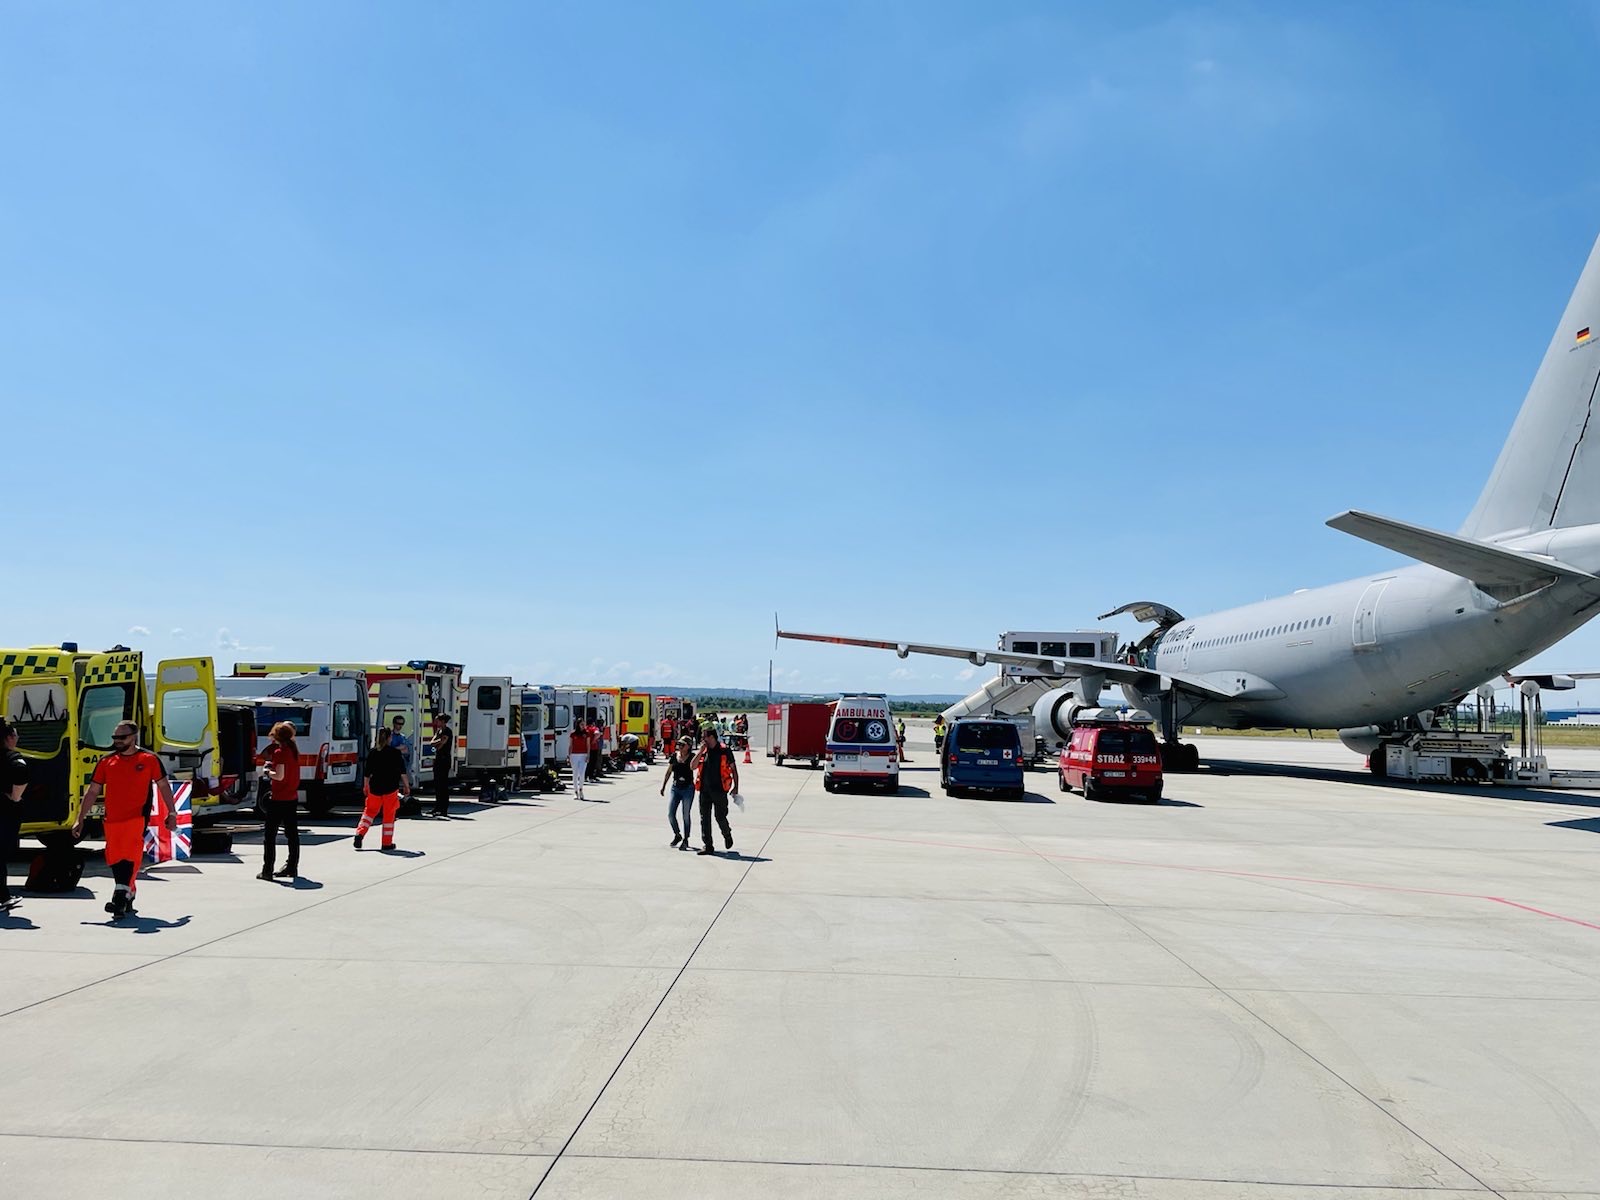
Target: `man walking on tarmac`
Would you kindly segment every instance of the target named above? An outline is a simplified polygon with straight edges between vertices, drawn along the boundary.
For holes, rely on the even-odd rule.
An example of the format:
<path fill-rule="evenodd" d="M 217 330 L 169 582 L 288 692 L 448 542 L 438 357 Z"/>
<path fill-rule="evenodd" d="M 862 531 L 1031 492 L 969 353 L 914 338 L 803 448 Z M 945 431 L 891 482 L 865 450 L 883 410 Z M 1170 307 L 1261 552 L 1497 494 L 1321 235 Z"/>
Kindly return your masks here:
<path fill-rule="evenodd" d="M 151 810 L 151 790 L 154 786 L 164 804 L 168 831 L 177 828 L 172 791 L 159 756 L 137 745 L 138 729 L 131 721 L 118 723 L 112 734 L 113 751 L 100 759 L 82 797 L 79 815 L 73 829 L 74 837 L 81 837 L 86 815 L 103 794 L 105 801 L 104 821 L 105 858 L 115 880 L 114 898 L 104 906 L 116 920 L 133 913 L 138 869 L 143 855 L 145 830 Z"/>
<path fill-rule="evenodd" d="M 738 792 L 739 782 L 737 766 L 733 753 L 719 743 L 719 735 L 714 725 L 707 725 L 703 731 L 703 746 L 695 761 L 695 776 L 700 795 L 700 811 L 703 847 L 697 854 L 708 855 L 715 853 L 712 826 L 713 815 L 724 836 L 726 851 L 733 852 L 733 841 L 728 816 L 729 795 Z"/>

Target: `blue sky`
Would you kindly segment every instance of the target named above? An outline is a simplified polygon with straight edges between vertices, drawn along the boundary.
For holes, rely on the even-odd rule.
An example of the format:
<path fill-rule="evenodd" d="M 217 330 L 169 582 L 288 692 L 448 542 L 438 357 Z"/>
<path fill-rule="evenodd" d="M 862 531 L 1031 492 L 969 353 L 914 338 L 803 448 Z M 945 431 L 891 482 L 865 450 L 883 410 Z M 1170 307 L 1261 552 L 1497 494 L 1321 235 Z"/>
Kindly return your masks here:
<path fill-rule="evenodd" d="M 1351 505 L 1454 529 L 1477 495 L 1600 224 L 1600 171 L 1587 132 L 1599 89 L 1595 6 L 911 3 L 86 5 L 39 0 L 0 9 L 0 376 L 11 522 L 5 581 L 6 644 L 127 641 L 156 653 L 325 660 L 433 656 L 533 679 L 755 686 L 773 656 L 785 687 L 965 691 L 960 664 L 771 644 L 772 611 L 794 627 L 987 645 L 1001 628 L 1081 628 L 1118 602 L 1158 598 L 1192 615 L 1387 567 L 1393 557 L 1321 525 Z M 1546 655 L 1554 667 L 1600 669 L 1598 628 Z"/>

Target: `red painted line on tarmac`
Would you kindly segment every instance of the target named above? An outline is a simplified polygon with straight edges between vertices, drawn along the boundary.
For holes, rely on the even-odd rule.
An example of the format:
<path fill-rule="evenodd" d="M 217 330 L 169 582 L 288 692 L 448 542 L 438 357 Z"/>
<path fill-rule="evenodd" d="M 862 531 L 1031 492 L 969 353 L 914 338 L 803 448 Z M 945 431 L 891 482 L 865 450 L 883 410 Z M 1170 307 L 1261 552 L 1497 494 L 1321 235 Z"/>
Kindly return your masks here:
<path fill-rule="evenodd" d="M 1522 904 L 1502 897 L 1489 896 L 1484 898 L 1496 903 L 1564 922 L 1569 923 L 1596 930 L 1600 930 L 1600 924 L 1595 923 Z"/>
<path fill-rule="evenodd" d="M 1436 896 L 1496 903 L 1548 918 L 1600 931 L 1598 924 L 1490 895 L 1389 884 L 1275 874 L 1220 868 L 1089 856 L 1056 854 L 1028 849 L 1015 849 L 939 841 L 799 828 L 786 830 L 792 832 L 942 848 L 952 848 L 1105 865 L 1115 865 L 1213 874 L 1239 878 L 1351 888 L 1363 890 Z"/>

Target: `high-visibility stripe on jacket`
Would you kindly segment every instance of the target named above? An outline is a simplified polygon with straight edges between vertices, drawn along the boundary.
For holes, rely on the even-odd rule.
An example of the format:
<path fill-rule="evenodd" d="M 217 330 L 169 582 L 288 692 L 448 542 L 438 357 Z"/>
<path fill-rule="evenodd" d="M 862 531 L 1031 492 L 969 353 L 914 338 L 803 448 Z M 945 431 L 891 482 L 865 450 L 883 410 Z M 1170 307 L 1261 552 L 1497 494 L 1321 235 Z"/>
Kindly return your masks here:
<path fill-rule="evenodd" d="M 731 791 L 733 781 L 732 758 L 731 753 L 726 748 L 719 746 L 716 751 L 719 756 L 719 763 L 722 791 L 726 793 Z M 695 784 L 697 790 L 701 790 L 704 759 L 695 769 Z"/>

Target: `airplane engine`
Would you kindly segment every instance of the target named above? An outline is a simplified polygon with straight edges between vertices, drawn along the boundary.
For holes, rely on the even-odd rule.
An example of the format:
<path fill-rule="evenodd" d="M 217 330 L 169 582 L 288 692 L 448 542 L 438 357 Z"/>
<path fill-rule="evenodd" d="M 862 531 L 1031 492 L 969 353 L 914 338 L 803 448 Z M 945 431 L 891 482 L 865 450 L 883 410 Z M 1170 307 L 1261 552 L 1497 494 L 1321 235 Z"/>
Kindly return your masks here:
<path fill-rule="evenodd" d="M 1094 698 L 1086 700 L 1083 695 L 1082 680 L 1044 693 L 1035 703 L 1032 712 L 1035 735 L 1042 738 L 1050 749 L 1071 739 L 1073 718 L 1085 708 L 1099 707 L 1099 687 L 1095 688 Z"/>
<path fill-rule="evenodd" d="M 1337 731 L 1339 739 L 1349 750 L 1367 757 L 1377 751 L 1382 741 L 1381 731 L 1375 724 L 1361 727 L 1344 728 Z"/>

